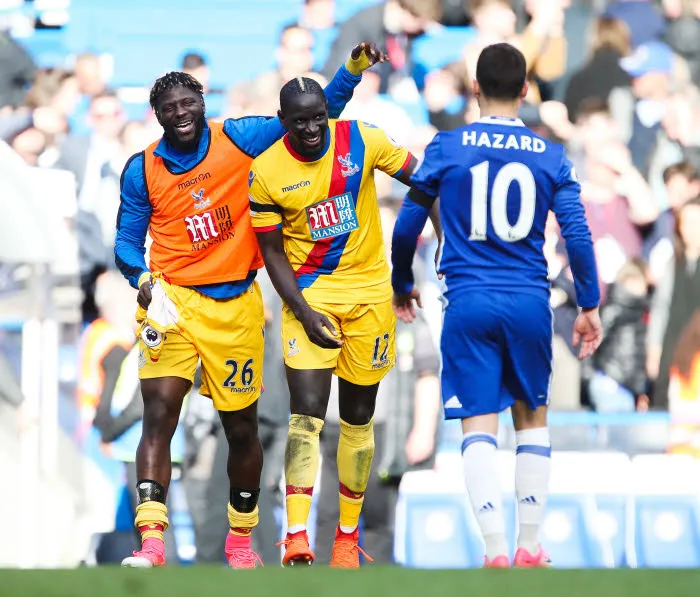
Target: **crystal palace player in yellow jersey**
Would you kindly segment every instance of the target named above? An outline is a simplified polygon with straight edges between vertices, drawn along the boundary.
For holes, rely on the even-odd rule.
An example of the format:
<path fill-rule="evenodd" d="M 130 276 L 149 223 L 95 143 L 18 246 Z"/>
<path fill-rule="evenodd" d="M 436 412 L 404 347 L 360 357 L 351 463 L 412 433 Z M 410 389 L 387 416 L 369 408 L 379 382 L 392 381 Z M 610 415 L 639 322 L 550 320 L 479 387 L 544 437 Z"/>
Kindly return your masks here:
<path fill-rule="evenodd" d="M 385 255 L 373 171 L 379 169 L 407 184 L 417 160 L 406 150 L 396 146 L 380 129 L 359 121 L 328 120 L 327 101 L 319 84 L 309 78 L 296 78 L 281 88 L 279 117 L 288 133 L 253 162 L 249 181 L 252 219 L 271 280 L 285 302 L 282 333 L 291 403 L 291 414 L 285 458 L 286 498 L 288 530 L 283 564 L 314 561 L 305 530 L 319 461 L 319 437 L 327 409 L 332 373 L 338 375 L 341 427 L 337 461 L 340 484 L 340 516 L 330 566 L 354 568 L 359 566 L 358 523 L 374 451 L 373 416 L 378 384 L 394 364 L 395 320 L 391 304 L 390 270 Z"/>

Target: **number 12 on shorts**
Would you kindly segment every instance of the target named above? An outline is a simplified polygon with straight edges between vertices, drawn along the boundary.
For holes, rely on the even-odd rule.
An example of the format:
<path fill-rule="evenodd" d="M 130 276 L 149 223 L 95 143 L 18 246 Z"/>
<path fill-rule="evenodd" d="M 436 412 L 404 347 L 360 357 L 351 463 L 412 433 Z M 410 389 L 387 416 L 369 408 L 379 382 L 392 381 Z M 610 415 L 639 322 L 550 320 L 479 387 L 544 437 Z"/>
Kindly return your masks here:
<path fill-rule="evenodd" d="M 252 384 L 254 377 L 254 371 L 252 367 L 254 360 L 253 358 L 249 358 L 245 362 L 242 367 L 239 367 L 239 362 L 234 359 L 230 359 L 226 360 L 226 366 L 230 368 L 231 372 L 224 382 L 222 387 L 232 389 L 237 388 L 237 377 L 240 377 L 240 383 L 244 387 L 248 387 Z M 240 376 L 238 374 L 240 369 Z"/>
<path fill-rule="evenodd" d="M 387 360 L 390 335 L 389 333 L 386 333 L 381 336 L 377 336 L 374 343 L 374 348 L 373 353 L 372 364 L 384 363 Z"/>

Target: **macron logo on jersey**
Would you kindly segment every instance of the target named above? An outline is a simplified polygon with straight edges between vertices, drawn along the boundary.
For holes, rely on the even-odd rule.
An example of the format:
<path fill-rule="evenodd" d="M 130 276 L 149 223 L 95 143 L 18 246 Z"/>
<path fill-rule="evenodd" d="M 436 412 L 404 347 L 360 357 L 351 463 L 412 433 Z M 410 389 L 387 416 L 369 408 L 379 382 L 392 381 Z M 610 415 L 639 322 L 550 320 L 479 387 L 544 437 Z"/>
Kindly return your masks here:
<path fill-rule="evenodd" d="M 282 188 L 282 192 L 284 193 L 288 192 L 304 187 L 310 186 L 310 181 L 306 180 L 305 181 L 301 181 L 295 184 L 283 187 Z"/>
<path fill-rule="evenodd" d="M 477 147 L 487 147 L 495 149 L 503 149 L 507 150 L 512 149 L 537 153 L 542 153 L 546 150 L 546 145 L 544 141 L 538 138 L 522 134 L 509 134 L 495 133 L 483 131 L 477 135 L 477 131 L 473 129 L 463 132 L 463 145 L 471 145 Z"/>

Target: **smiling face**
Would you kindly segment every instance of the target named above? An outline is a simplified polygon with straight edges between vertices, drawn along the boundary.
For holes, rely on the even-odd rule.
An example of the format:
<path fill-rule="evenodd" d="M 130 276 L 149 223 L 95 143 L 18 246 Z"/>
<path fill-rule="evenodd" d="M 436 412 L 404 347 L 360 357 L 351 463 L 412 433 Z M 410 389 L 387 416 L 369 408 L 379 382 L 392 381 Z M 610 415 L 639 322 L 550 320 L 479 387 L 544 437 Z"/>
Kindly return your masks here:
<path fill-rule="evenodd" d="M 291 98 L 284 107 L 284 112 L 280 111 L 279 116 L 284 128 L 288 130 L 292 147 L 301 155 L 307 158 L 314 158 L 322 152 L 325 146 L 328 133 L 328 112 L 326 100 L 322 94 L 312 93 L 301 93 Z"/>
<path fill-rule="evenodd" d="M 202 96 L 189 88 L 182 86 L 175 86 L 163 92 L 156 107 L 156 114 L 158 121 L 163 128 L 166 137 L 171 144 L 177 148 L 186 150 L 195 147 L 199 141 L 204 125 L 204 118 L 205 108 Z"/>

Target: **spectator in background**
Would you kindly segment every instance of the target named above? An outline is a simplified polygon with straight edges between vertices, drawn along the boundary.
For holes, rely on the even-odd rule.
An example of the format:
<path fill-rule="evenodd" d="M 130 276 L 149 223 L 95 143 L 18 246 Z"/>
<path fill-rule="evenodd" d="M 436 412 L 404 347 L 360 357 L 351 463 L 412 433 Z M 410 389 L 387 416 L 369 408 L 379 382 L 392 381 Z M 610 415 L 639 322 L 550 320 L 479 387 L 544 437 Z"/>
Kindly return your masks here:
<path fill-rule="evenodd" d="M 302 12 L 297 25 L 311 31 L 331 29 L 335 24 L 335 0 L 305 0 L 302 8 Z"/>
<path fill-rule="evenodd" d="M 668 452 L 676 454 L 689 454 L 700 459 L 700 310 L 696 310 L 694 315 L 682 333 L 676 346 L 673 360 L 670 367 L 668 396 L 671 421 L 669 444 Z"/>
<path fill-rule="evenodd" d="M 277 63 L 277 89 L 281 88 L 286 82 L 298 76 L 304 75 L 312 70 L 314 62 L 313 51 L 313 37 L 309 30 L 297 25 L 289 25 L 283 29 L 280 35 L 279 44 L 275 52 L 275 56 Z M 353 47 L 358 44 L 354 43 Z"/>
<path fill-rule="evenodd" d="M 594 243 L 600 279 L 603 284 L 603 298 L 605 294 L 605 286 L 613 282 L 619 269 L 629 258 L 642 256 L 642 230 L 654 222 L 658 214 L 656 202 L 646 181 L 632 163 L 630 153 L 626 146 L 619 141 L 610 138 L 605 145 L 595 145 L 595 139 L 590 139 L 591 145 L 585 149 L 585 172 L 582 178 L 581 194 Z"/>
<path fill-rule="evenodd" d="M 624 21 L 630 31 L 632 48 L 636 48 L 646 43 L 661 39 L 665 29 L 665 22 L 663 16 L 651 0 L 615 0 L 610 4 L 603 15 Z"/>
<path fill-rule="evenodd" d="M 588 391 L 591 402 L 597 412 L 632 412 L 636 410 L 647 411 L 649 403 L 647 392 L 645 337 L 646 333 L 645 316 L 649 307 L 646 265 L 641 259 L 631 259 L 621 267 L 614 283 L 609 290 L 607 301 L 601 312 L 601 317 L 605 338 L 591 360 L 592 374 L 589 382 Z"/>
<path fill-rule="evenodd" d="M 90 212 L 95 217 L 90 219 L 93 224 L 96 220 L 99 226 L 92 226 L 90 233 L 95 236 L 94 244 L 101 243 L 107 256 L 105 265 L 109 268 L 114 268 L 113 252 L 116 234 L 115 224 L 120 204 L 120 177 L 128 158 L 143 150 L 155 139 L 143 121 L 129 121 L 123 127 L 119 135 L 119 149 L 105 166 L 102 173 L 97 194 Z"/>
<path fill-rule="evenodd" d="M 655 41 L 642 44 L 630 55 L 621 59 L 620 64 L 631 78 L 631 90 L 620 88 L 611 93 L 610 100 L 611 110 L 620 127 L 623 140 L 630 148 L 634 165 L 644 176 L 648 176 L 653 155 L 657 147 L 659 134 L 662 130 L 662 121 L 665 115 L 669 96 L 674 57 L 670 48 L 662 42 Z"/>
<path fill-rule="evenodd" d="M 695 198 L 685 204 L 678 210 L 676 220 L 675 254 L 667 269 L 666 274 L 659 284 L 653 298 L 647 341 L 647 372 L 650 379 L 654 381 L 652 400 L 653 407 L 660 410 L 668 410 L 668 397 L 669 369 L 677 343 L 683 330 L 700 306 L 700 268 L 697 263 L 700 255 L 700 198 Z"/>
<path fill-rule="evenodd" d="M 33 80 L 36 70 L 36 66 L 29 53 L 4 30 L 0 30 L 0 109 L 6 106 L 15 107 L 22 103 Z"/>
<path fill-rule="evenodd" d="M 80 221 L 81 231 L 78 240 L 79 245 L 81 286 L 84 296 L 82 307 L 83 323 L 90 323 L 97 315 L 94 300 L 94 287 L 96 276 L 112 263 L 112 258 L 103 252 L 101 229 L 97 215 L 101 207 L 97 203 L 100 199 L 100 189 L 103 178 L 109 174 L 109 164 L 120 152 L 119 138 L 125 121 L 125 117 L 121 102 L 114 92 L 106 92 L 93 98 L 91 102 L 89 119 L 92 126 L 92 133 L 88 135 L 67 137 L 61 147 L 60 157 L 55 167 L 72 171 L 76 178 L 78 198 L 78 211 L 75 218 Z M 93 249 L 93 226 L 97 227 L 98 234 L 95 238 L 99 241 L 95 246 L 102 249 Z"/>
<path fill-rule="evenodd" d="M 700 84 L 700 0 L 663 0 L 663 9 L 668 22 L 663 39 L 673 50 L 687 61 L 689 68 L 691 79 L 695 85 Z"/>
<path fill-rule="evenodd" d="M 354 47 L 357 39 L 373 40 L 378 47 L 385 48 L 390 60 L 378 65 L 377 71 L 381 76 L 380 93 L 391 93 L 393 89 L 411 75 L 412 68 L 411 51 L 413 40 L 427 30 L 437 26 L 442 16 L 441 0 L 386 0 L 385 2 L 370 6 L 358 12 L 339 27 L 338 35 L 333 44 L 323 72 L 326 77 L 333 72 L 334 66 L 340 60 Z"/>
<path fill-rule="evenodd" d="M 77 400 L 81 423 L 79 431 L 79 438 L 83 437 L 92 424 L 104 388 L 105 378 L 102 363 L 106 356 L 118 348 L 125 355 L 134 344 L 135 336 L 134 301 L 136 293 L 124 281 L 119 272 L 111 271 L 97 276 L 95 297 L 99 315 L 84 331 L 80 340 L 77 387 Z"/>
<path fill-rule="evenodd" d="M 654 284 L 658 283 L 663 277 L 665 268 L 673 255 L 673 240 L 676 223 L 676 213 L 687 202 L 700 195 L 700 184 L 695 167 L 688 160 L 671 165 L 665 169 L 663 175 L 668 207 L 660 213 L 649 235 L 644 238 L 644 257 L 649 262 L 651 279 Z"/>
<path fill-rule="evenodd" d="M 378 95 L 381 84 L 381 78 L 378 72 L 363 72 L 362 80 L 355 89 L 353 97 L 344 110 L 342 115 L 344 119 L 354 119 L 368 122 L 382 129 L 400 145 L 405 146 L 411 143 L 412 139 L 415 135 L 415 125 L 405 110 L 384 96 Z"/>
<path fill-rule="evenodd" d="M 202 85 L 204 94 L 211 93 L 210 84 L 210 70 L 205 59 L 200 53 L 194 52 L 188 52 L 182 58 L 180 70 L 194 77 Z"/>
<path fill-rule="evenodd" d="M 448 130 L 464 126 L 469 105 L 467 97 L 467 89 L 465 83 L 466 78 L 463 63 L 457 62 L 440 69 L 433 70 L 427 74 L 425 80 L 424 97 L 429 113 L 430 124 L 438 130 Z"/>
<path fill-rule="evenodd" d="M 79 101 L 70 115 L 70 129 L 74 135 L 82 135 L 89 134 L 91 126 L 89 119 L 89 112 L 92 100 L 108 91 L 106 74 L 100 56 L 92 52 L 84 52 L 76 56 L 74 68 L 80 95 Z"/>
<path fill-rule="evenodd" d="M 525 56 L 528 72 L 529 91 L 526 100 L 527 104 L 538 105 L 543 100 L 538 87 L 537 80 L 550 81 L 562 76 L 565 70 L 567 46 L 563 31 L 564 12 L 562 0 L 538 0 L 531 8 L 532 19 L 522 33 L 516 34 L 516 15 L 508 0 L 469 0 L 473 23 L 477 31 L 476 37 L 465 49 L 465 59 L 467 75 L 466 83 L 470 91 L 475 75 L 476 63 L 483 48 L 494 43 L 508 42 L 519 48 Z M 531 122 L 538 119 L 525 107 L 521 117 Z"/>
<path fill-rule="evenodd" d="M 16 133 L 7 140 L 8 143 L 17 154 L 30 166 L 35 167 L 39 165 L 41 155 L 46 151 L 48 144 L 47 136 L 40 130 L 34 126 L 30 126 Z"/>
<path fill-rule="evenodd" d="M 591 54 L 587 64 L 572 76 L 568 84 L 564 101 L 569 117 L 572 121 L 576 120 L 579 106 L 583 100 L 594 98 L 607 102 L 612 90 L 618 87 L 629 88 L 630 84 L 630 76 L 619 64 L 620 59 L 630 53 L 630 45 L 629 32 L 624 22 L 608 17 L 603 17 L 594 22 L 594 29 L 590 48 Z"/>
<path fill-rule="evenodd" d="M 77 80 L 80 93 L 87 97 L 88 100 L 103 94 L 107 89 L 107 82 L 100 58 L 97 54 L 90 52 L 78 54 L 75 60 L 75 75 Z"/>

